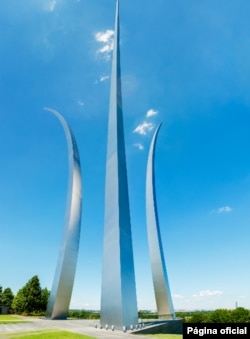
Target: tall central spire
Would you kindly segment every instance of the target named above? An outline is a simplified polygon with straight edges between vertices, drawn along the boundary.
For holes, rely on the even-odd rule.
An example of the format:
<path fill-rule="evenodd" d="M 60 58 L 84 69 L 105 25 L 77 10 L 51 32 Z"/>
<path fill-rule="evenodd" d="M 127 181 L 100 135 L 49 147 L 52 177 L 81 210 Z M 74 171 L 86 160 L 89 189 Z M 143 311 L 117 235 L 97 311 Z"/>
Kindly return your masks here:
<path fill-rule="evenodd" d="M 119 3 L 117 0 L 116 5 L 114 44 L 112 62 L 111 81 L 108 126 L 108 136 L 106 166 L 105 205 L 104 237 L 103 254 L 102 286 L 101 297 L 101 325 L 115 326 L 117 328 L 123 329 L 138 323 L 135 279 L 130 216 L 128 189 L 124 135 L 122 101 L 120 60 L 119 35 Z"/>

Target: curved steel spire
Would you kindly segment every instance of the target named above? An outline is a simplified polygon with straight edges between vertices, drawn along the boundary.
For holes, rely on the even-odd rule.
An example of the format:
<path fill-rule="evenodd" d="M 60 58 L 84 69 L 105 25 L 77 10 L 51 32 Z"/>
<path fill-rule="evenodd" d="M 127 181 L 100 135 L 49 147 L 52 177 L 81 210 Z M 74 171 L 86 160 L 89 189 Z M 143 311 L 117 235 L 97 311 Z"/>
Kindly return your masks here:
<path fill-rule="evenodd" d="M 54 114 L 62 124 L 65 134 L 67 140 L 68 150 L 69 174 L 68 193 L 65 219 L 64 232 L 59 254 L 57 265 L 46 313 L 46 317 L 52 319 L 66 319 L 70 303 L 74 280 L 78 254 L 80 234 L 81 220 L 82 183 L 79 153 L 75 138 L 68 124 L 61 114 L 55 110 L 48 108 L 44 108 L 48 111 Z"/>
<path fill-rule="evenodd" d="M 157 128 L 152 139 L 148 157 L 146 181 L 146 205 L 147 227 L 148 239 L 152 274 L 155 296 L 158 314 L 160 319 L 174 319 L 175 315 L 167 274 L 164 257 L 160 232 L 158 217 L 155 188 L 155 174 L 154 170 L 155 152 L 155 147 L 159 130 L 161 126 L 161 123 Z"/>
<path fill-rule="evenodd" d="M 137 325 L 138 321 L 134 267 L 129 203 L 126 160 L 123 121 L 120 60 L 119 37 L 119 3 L 117 0 L 116 7 L 114 44 L 112 63 L 109 114 L 108 123 L 108 137 L 106 167 L 105 202 L 104 238 L 103 253 L 102 285 L 101 294 L 101 325 L 105 326 L 106 324 L 121 329 L 128 327 Z"/>

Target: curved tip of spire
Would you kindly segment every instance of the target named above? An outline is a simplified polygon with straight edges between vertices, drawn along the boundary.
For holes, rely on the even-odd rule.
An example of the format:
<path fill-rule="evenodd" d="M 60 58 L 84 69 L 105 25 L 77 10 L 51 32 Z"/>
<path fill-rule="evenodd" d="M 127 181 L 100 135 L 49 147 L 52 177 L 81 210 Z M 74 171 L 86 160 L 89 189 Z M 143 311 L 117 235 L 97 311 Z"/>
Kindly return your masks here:
<path fill-rule="evenodd" d="M 47 107 L 43 107 L 44 110 L 51 112 L 55 112 L 55 110 L 51 108 Z"/>
<path fill-rule="evenodd" d="M 43 109 L 52 113 L 56 115 L 61 115 L 59 112 L 54 109 L 47 107 L 43 107 Z"/>
<path fill-rule="evenodd" d="M 154 132 L 154 134 L 152 138 L 151 146 L 154 147 L 154 145 L 158 136 L 159 131 L 162 125 L 162 121 L 156 128 Z"/>
<path fill-rule="evenodd" d="M 53 109 L 48 107 L 44 107 L 43 109 L 53 114 L 61 120 L 64 120 L 63 116 L 57 111 Z"/>
<path fill-rule="evenodd" d="M 156 128 L 155 133 L 159 133 L 158 132 L 161 127 L 163 123 L 161 122 Z"/>

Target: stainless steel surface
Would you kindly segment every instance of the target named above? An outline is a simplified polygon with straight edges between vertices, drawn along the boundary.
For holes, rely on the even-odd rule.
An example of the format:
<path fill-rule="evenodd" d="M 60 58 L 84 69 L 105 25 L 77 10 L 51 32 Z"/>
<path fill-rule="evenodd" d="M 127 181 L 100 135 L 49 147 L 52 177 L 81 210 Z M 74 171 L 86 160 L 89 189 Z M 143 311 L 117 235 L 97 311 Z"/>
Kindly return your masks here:
<path fill-rule="evenodd" d="M 155 151 L 155 147 L 158 134 L 161 125 L 159 125 L 155 132 L 151 142 L 148 158 L 146 182 L 146 205 L 147 227 L 149 248 L 151 265 L 153 282 L 158 314 L 160 319 L 174 319 L 175 315 L 166 268 L 163 251 L 158 216 L 155 188 L 155 174 L 154 169 Z"/>
<path fill-rule="evenodd" d="M 80 160 L 77 145 L 73 134 L 69 126 L 65 120 L 57 111 L 47 108 L 45 109 L 54 114 L 59 120 L 63 126 L 67 141 L 68 149 L 69 174 L 68 195 L 66 209 L 65 222 L 63 236 L 53 283 L 46 313 L 46 318 L 57 319 L 66 319 L 70 302 L 74 280 L 77 261 L 80 235 L 81 219 L 82 182 L 81 177 Z"/>
<path fill-rule="evenodd" d="M 135 326 L 138 322 L 135 279 L 132 242 L 127 176 L 122 107 L 121 78 L 120 65 L 119 34 L 119 5 L 117 0 L 116 9 L 114 47 L 113 53 L 111 79 L 110 100 L 108 128 L 108 139 L 106 167 L 105 208 L 104 237 L 102 278 L 101 299 L 101 326 L 106 325 L 121 329 L 125 327 Z"/>

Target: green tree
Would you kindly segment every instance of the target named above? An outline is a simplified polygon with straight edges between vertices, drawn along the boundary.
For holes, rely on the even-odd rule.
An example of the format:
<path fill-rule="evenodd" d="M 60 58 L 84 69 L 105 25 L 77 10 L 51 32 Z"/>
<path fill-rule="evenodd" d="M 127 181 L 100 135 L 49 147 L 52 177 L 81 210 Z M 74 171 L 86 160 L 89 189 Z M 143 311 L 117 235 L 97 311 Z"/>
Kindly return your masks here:
<path fill-rule="evenodd" d="M 226 309 L 218 309 L 210 313 L 208 322 L 217 323 L 230 323 L 231 321 L 231 311 Z"/>
<path fill-rule="evenodd" d="M 38 313 L 43 310 L 42 299 L 42 290 L 41 288 L 39 279 L 37 275 L 36 275 L 29 280 L 26 285 L 17 292 L 17 294 L 14 299 L 12 304 L 13 310 L 17 313 L 25 313 L 29 314 L 34 313 Z"/>
<path fill-rule="evenodd" d="M 25 288 L 21 288 L 17 293 L 13 300 L 12 305 L 12 307 L 15 313 L 18 314 L 24 313 L 26 310 L 27 301 L 25 296 L 24 289 Z"/>
<path fill-rule="evenodd" d="M 235 309 L 231 312 L 231 322 L 236 323 L 242 323 L 249 322 L 250 320 L 250 311 L 242 307 L 239 307 Z"/>
<path fill-rule="evenodd" d="M 2 286 L 0 284 L 0 305 L 2 305 Z"/>
<path fill-rule="evenodd" d="M 47 306 L 50 294 L 50 292 L 46 287 L 42 289 L 41 292 L 41 303 L 40 308 L 41 306 L 41 311 L 46 311 Z"/>
<path fill-rule="evenodd" d="M 189 317 L 187 322 L 194 323 L 204 323 L 208 321 L 209 315 L 207 313 L 203 312 L 194 312 L 196 313 L 192 313 L 191 317 Z"/>
<path fill-rule="evenodd" d="M 14 295 L 11 289 L 9 288 L 7 288 L 3 290 L 2 295 L 2 305 L 6 306 L 10 308 L 12 304 L 14 297 Z"/>

